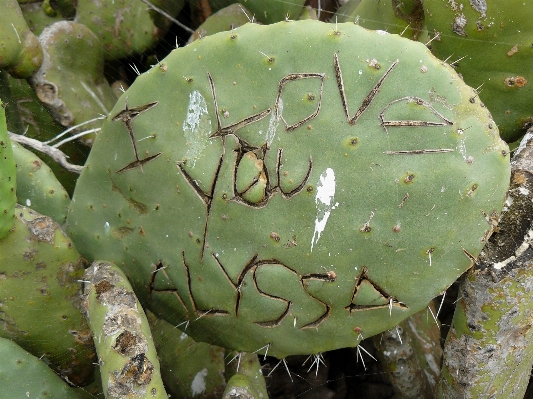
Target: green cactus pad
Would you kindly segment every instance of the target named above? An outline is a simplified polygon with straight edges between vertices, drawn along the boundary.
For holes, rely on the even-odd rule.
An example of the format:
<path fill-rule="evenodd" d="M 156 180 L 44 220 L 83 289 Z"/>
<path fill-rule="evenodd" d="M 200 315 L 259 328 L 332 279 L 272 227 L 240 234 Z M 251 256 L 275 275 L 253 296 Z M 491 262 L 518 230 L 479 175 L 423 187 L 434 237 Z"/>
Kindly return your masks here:
<path fill-rule="evenodd" d="M 252 399 L 268 399 L 268 394 L 262 367 L 257 354 L 242 352 L 230 352 L 226 357 L 230 359 L 226 367 L 226 377 L 228 381 L 224 392 L 223 399 L 241 398 L 240 397 Z"/>
<path fill-rule="evenodd" d="M 86 385 L 92 376 L 95 354 L 90 331 L 80 310 L 80 280 L 83 274 L 84 261 L 56 222 L 27 208 L 17 205 L 15 225 L 7 237 L 0 241 L 0 337 L 9 338 L 28 351 L 44 360 L 58 373 L 77 385 Z"/>
<path fill-rule="evenodd" d="M 15 223 L 15 219 L 14 215 L 15 211 L 16 195 L 16 166 L 7 129 L 6 120 L 6 114 L 4 108 L 4 104 L 0 99 L 0 239 L 4 238 Z"/>
<path fill-rule="evenodd" d="M 146 316 L 137 300 L 125 275 L 117 266 L 110 263 L 96 261 L 86 270 L 84 276 L 83 308 L 94 335 L 95 344 L 99 359 L 102 384 L 107 399 L 115 399 L 168 398 L 162 383 L 158 359 Z"/>
<path fill-rule="evenodd" d="M 161 374 L 167 393 L 173 397 L 182 398 L 194 397 L 196 399 L 203 399 L 218 398 L 222 396 L 226 383 L 224 376 L 225 364 L 225 349 L 202 342 L 197 342 L 179 329 L 162 319 L 158 318 L 149 310 L 146 313 L 161 366 Z"/>
<path fill-rule="evenodd" d="M 20 7 L 16 0 L 6 0 L 2 2 L 2 12 L 0 16 L 0 69 L 6 70 L 15 77 L 22 78 L 29 78 L 36 72 L 43 60 L 43 53 L 37 37 L 31 32 L 23 17 Z"/>
<path fill-rule="evenodd" d="M 383 30 L 392 33 L 400 34 L 404 37 L 414 40 L 426 39 L 427 33 L 424 28 L 424 13 L 422 0 L 361 0 L 359 1 L 349 1 L 339 8 L 335 14 L 331 19 L 331 22 L 354 22 L 368 29 Z"/>
<path fill-rule="evenodd" d="M 65 126 L 72 126 L 95 118 L 102 114 L 107 114 L 114 105 L 116 100 L 116 96 L 104 76 L 103 70 L 104 66 L 103 51 L 97 38 L 91 30 L 82 24 L 69 21 L 59 21 L 45 28 L 39 37 L 40 42 L 45 53 L 45 58 L 39 70 L 30 81 L 36 92 L 39 99 L 50 112 L 56 121 Z M 85 130 L 91 127 L 99 127 L 101 123 L 96 123 L 84 126 Z"/>
<path fill-rule="evenodd" d="M 9 78 L 3 91 L 11 96 L 6 100 L 10 102 L 6 109 L 7 129 L 14 133 L 23 135 L 53 145 L 58 142 L 57 135 L 64 139 L 64 127 L 55 121 L 39 100 L 35 92 L 26 80 Z M 39 153 L 39 157 L 48 165 L 68 193 L 72 193 L 79 174 L 68 171 L 62 166 L 44 153 Z M 79 140 L 72 140 L 61 145 L 60 149 L 67 155 L 70 163 L 77 165 L 84 165 L 90 149 Z M 81 127 L 82 130 L 86 125 Z"/>
<path fill-rule="evenodd" d="M 106 121 L 77 184 L 66 225 L 85 257 L 110 259 L 124 268 L 142 303 L 175 325 L 181 324 L 193 338 L 237 350 L 264 353 L 280 357 L 357 345 L 360 340 L 395 326 L 401 320 L 423 308 L 470 266 L 493 228 L 489 221 L 500 211 L 509 180 L 509 152 L 489 114 L 453 69 L 433 57 L 423 45 L 397 36 L 366 30 L 351 23 L 334 25 L 310 20 L 262 26 L 248 24 L 235 30 L 210 36 L 175 51 L 138 79 L 121 98 Z"/>
<path fill-rule="evenodd" d="M 94 32 L 98 37 L 99 42 L 103 49 L 104 57 L 109 60 L 131 56 L 145 51 L 157 43 L 165 34 L 166 30 L 158 27 L 154 24 L 146 4 L 141 1 L 119 0 L 108 2 L 89 0 L 77 0 L 75 21 L 86 26 Z M 154 2 L 159 6 L 172 13 L 178 13 L 183 4 L 182 0 L 174 0 L 170 2 Z M 158 16 L 158 24 L 161 24 Z"/>
<path fill-rule="evenodd" d="M 253 14 L 248 11 L 240 3 L 236 3 L 223 8 L 212 15 L 203 23 L 199 26 L 189 39 L 189 43 L 200 38 L 220 32 L 234 29 L 249 22 L 249 16 Z"/>
<path fill-rule="evenodd" d="M 70 203 L 70 197 L 52 171 L 39 157 L 16 142 L 12 142 L 13 153 L 17 166 L 17 198 L 19 204 L 27 206 L 40 213 L 49 216 L 60 225 L 65 221 L 68 206 Z"/>
<path fill-rule="evenodd" d="M 527 129 L 533 125 L 533 110 L 531 106 L 533 99 L 533 26 L 531 22 L 533 18 L 533 8 L 530 3 L 522 0 L 511 0 L 505 1 L 491 0 L 461 1 L 425 0 L 427 31 L 434 33 L 435 39 L 431 41 L 432 50 L 438 58 L 447 59 L 455 65 L 457 72 L 462 75 L 466 83 L 479 90 L 479 98 L 488 108 L 499 127 L 501 137 L 508 142 L 515 141 L 525 134 Z"/>
<path fill-rule="evenodd" d="M 93 396 L 79 389 L 72 388 L 50 369 L 43 360 L 36 357 L 28 353 L 14 342 L 4 338 L 0 338 L 0 356 L 2 360 L 0 363 L 0 381 L 2 381 L 2 391 L 1 396 L 5 398 L 17 398 L 46 399 L 50 398 L 73 399 L 88 399 Z"/>
<path fill-rule="evenodd" d="M 25 20 L 28 26 L 33 33 L 38 36 L 42 31 L 45 28 L 55 22 L 59 21 L 63 19 L 59 13 L 54 16 L 48 15 L 42 7 L 43 3 L 28 2 L 30 3 L 21 3 L 20 7 Z"/>
<path fill-rule="evenodd" d="M 298 19 L 304 7 L 305 0 L 277 1 L 253 0 L 242 0 L 238 2 L 241 3 L 246 7 L 247 12 L 250 11 L 249 18 L 266 24 L 270 24 L 288 19 L 293 20 Z M 236 0 L 209 0 L 209 4 L 213 10 L 217 11 L 231 4 L 238 3 Z M 201 3 L 197 0 L 193 0 L 191 4 Z"/>

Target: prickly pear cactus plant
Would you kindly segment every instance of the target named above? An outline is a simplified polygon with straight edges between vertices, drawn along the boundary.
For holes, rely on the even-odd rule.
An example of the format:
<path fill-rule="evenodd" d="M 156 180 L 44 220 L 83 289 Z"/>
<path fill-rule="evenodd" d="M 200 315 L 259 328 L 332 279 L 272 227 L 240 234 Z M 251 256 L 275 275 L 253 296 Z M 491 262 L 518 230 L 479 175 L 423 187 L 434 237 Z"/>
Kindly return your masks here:
<path fill-rule="evenodd" d="M 436 36 L 431 45 L 435 55 L 442 59 L 448 59 L 456 64 L 456 69 L 464 77 L 466 84 L 479 89 L 479 97 L 489 109 L 498 125 L 502 138 L 509 142 L 519 139 L 533 123 L 533 111 L 530 104 L 533 99 L 533 75 L 531 66 L 533 61 L 532 47 L 533 31 L 531 23 L 533 12 L 531 5 L 523 1 L 472 0 L 468 1 L 458 0 L 425 0 L 427 29 Z"/>
<path fill-rule="evenodd" d="M 423 5 L 421 0 L 383 0 L 378 2 L 374 0 L 353 0 L 347 2 L 341 7 L 337 11 L 331 20 L 333 22 L 354 22 L 368 29 L 380 30 L 384 30 L 390 33 L 396 33 L 408 38 L 421 41 L 426 38 L 427 34 L 424 28 L 424 14 Z"/>
<path fill-rule="evenodd" d="M 76 390 L 72 388 L 49 368 L 43 360 L 32 355 L 12 341 L 4 338 L 0 338 L 0 354 L 3 360 L 0 364 L 0 381 L 2 381 L 2 396 L 12 398 L 23 398 L 24 396 L 32 398 L 41 399 L 52 397 L 67 399 L 86 399 L 94 397 L 81 390 Z"/>
<path fill-rule="evenodd" d="M 247 0 L 243 1 L 239 1 L 252 13 L 248 16 L 262 23 L 270 24 L 288 19 L 294 20 L 298 18 L 303 11 L 305 0 L 294 0 L 289 2 L 273 1 L 251 0 Z M 234 0 L 210 0 L 209 3 L 210 7 L 215 11 L 225 7 L 231 4 L 238 3 Z M 192 6 L 201 2 L 197 0 L 190 1 Z"/>
<path fill-rule="evenodd" d="M 168 398 L 162 382 L 157 355 L 146 316 L 137 300 L 125 275 L 117 266 L 106 262 L 94 262 L 84 273 L 85 289 L 83 296 L 83 309 L 91 328 L 95 333 L 95 344 L 99 359 L 103 387 L 108 399 L 114 399 L 129 398 L 133 399 L 150 398 Z"/>
<path fill-rule="evenodd" d="M 103 74 L 103 51 L 95 34 L 84 25 L 69 21 L 59 21 L 45 28 L 39 37 L 40 42 L 45 53 L 45 59 L 38 71 L 31 79 L 31 83 L 39 99 L 51 113 L 55 120 L 64 126 L 70 126 L 87 121 L 98 116 L 102 113 L 107 114 L 117 99 Z"/>
<path fill-rule="evenodd" d="M 143 52 L 155 44 L 158 40 L 162 38 L 166 31 L 156 25 L 151 17 L 146 4 L 141 1 L 117 0 L 110 2 L 103 2 L 91 0 L 77 0 L 75 22 L 84 25 L 96 34 L 103 48 L 106 59 L 120 58 Z M 183 5 L 183 0 L 177 0 L 169 2 L 156 1 L 157 5 L 174 15 L 180 12 Z"/>
<path fill-rule="evenodd" d="M 18 203 L 27 206 L 40 213 L 49 216 L 59 224 L 62 224 L 65 220 L 70 198 L 68 194 L 61 184 L 57 179 L 52 171 L 39 157 L 16 142 L 12 142 L 13 155 L 16 162 L 17 172 L 17 187 L 16 191 Z"/>
<path fill-rule="evenodd" d="M 6 70 L 11 74 L 19 78 L 28 78 L 32 76 L 39 67 L 43 59 L 42 49 L 36 36 L 32 33 L 23 17 L 21 10 L 16 0 L 6 0 L 2 2 L 2 14 L 0 18 L 0 68 Z"/>
<path fill-rule="evenodd" d="M 509 182 L 508 150 L 486 108 L 450 67 L 433 57 L 423 45 L 394 35 L 368 31 L 351 23 L 334 25 L 310 20 L 262 26 L 251 24 L 202 39 L 175 51 L 139 78 L 122 96 L 104 124 L 77 185 L 67 220 L 67 228 L 81 253 L 90 258 L 108 259 L 123 267 L 142 303 L 175 325 L 179 324 L 194 338 L 241 351 L 265 353 L 279 357 L 356 345 L 360 340 L 395 326 L 399 321 L 420 310 L 470 266 L 493 228 Z"/>
<path fill-rule="evenodd" d="M 80 311 L 80 280 L 83 275 L 84 261 L 60 227 L 51 218 L 39 214 L 28 208 L 17 205 L 15 224 L 7 236 L 0 241 L 0 337 L 11 339 L 26 350 L 46 361 L 57 373 L 65 377 L 74 384 L 85 385 L 90 381 L 93 372 L 94 352 L 91 333 Z"/>

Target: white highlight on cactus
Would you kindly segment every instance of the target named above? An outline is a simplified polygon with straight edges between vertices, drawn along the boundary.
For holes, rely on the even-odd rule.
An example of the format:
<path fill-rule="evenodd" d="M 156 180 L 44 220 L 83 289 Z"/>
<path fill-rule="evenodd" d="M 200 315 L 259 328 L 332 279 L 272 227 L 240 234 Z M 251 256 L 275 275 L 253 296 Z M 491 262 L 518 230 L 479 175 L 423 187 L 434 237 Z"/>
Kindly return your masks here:
<path fill-rule="evenodd" d="M 466 151 L 465 140 L 463 137 L 459 142 L 457 148 L 464 160 L 466 161 L 467 157 Z"/>
<path fill-rule="evenodd" d="M 22 43 L 21 40 L 21 39 L 16 28 L 12 22 L 11 25 L 13 28 L 16 34 L 18 41 L 19 45 L 20 44 Z"/>
<path fill-rule="evenodd" d="M 110 226 L 109 222 L 106 221 L 104 225 L 104 227 L 105 235 L 108 236 L 110 231 Z"/>
<path fill-rule="evenodd" d="M 277 112 L 272 112 L 268 127 L 267 133 L 266 136 L 266 140 L 269 147 L 270 147 L 275 137 L 278 126 L 280 121 L 282 117 L 283 109 L 283 102 L 281 98 L 280 97 L 278 104 L 278 108 Z"/>
<path fill-rule="evenodd" d="M 333 204 L 336 184 L 335 181 L 335 176 L 334 172 L 331 168 L 327 168 L 320 176 L 319 182 L 317 185 L 315 201 L 317 210 L 317 214 L 315 222 L 315 227 L 313 236 L 311 240 L 311 251 L 313 250 L 314 244 L 318 243 L 320 237 L 326 226 L 327 222 L 332 210 L 339 204 Z"/>
<path fill-rule="evenodd" d="M 425 356 L 427 362 L 432 371 L 437 375 L 441 374 L 440 373 L 440 367 L 435 361 L 435 359 L 433 355 L 429 353 L 426 353 Z M 426 371 L 426 375 L 429 377 L 430 377 L 427 372 Z"/>
<path fill-rule="evenodd" d="M 206 389 L 206 377 L 208 373 L 208 372 L 207 368 L 204 368 L 196 374 L 191 384 L 191 392 L 192 396 L 194 396 L 199 395 L 204 393 Z"/>
<path fill-rule="evenodd" d="M 520 186 L 519 189 L 518 189 L 521 195 L 526 196 L 530 194 L 528 193 L 530 193 L 528 189 L 522 186 Z"/>
<path fill-rule="evenodd" d="M 26 199 L 26 205 L 27 207 L 31 207 L 31 199 L 27 198 L 29 199 Z"/>
<path fill-rule="evenodd" d="M 184 121 L 182 126 L 184 134 L 188 147 L 185 157 L 190 161 L 190 166 L 194 169 L 196 161 L 202 154 L 209 141 L 208 138 L 212 133 L 211 122 L 209 116 L 205 99 L 198 90 L 194 90 L 189 96 L 190 99 L 188 107 L 186 119 Z"/>

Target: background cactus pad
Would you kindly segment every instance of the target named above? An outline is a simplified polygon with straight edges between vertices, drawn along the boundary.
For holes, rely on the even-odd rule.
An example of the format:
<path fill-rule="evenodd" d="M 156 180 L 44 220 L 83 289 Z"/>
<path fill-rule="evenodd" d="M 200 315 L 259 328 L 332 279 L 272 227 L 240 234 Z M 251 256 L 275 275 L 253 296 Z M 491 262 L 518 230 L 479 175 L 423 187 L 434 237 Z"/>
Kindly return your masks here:
<path fill-rule="evenodd" d="M 256 351 L 279 357 L 300 353 L 314 353 L 357 344 L 361 339 L 391 328 L 408 316 L 422 309 L 471 265 L 497 221 L 509 180 L 508 150 L 491 118 L 475 94 L 449 66 L 431 56 L 425 46 L 394 35 L 368 31 L 353 24 L 327 24 L 310 20 L 262 26 L 249 24 L 235 30 L 207 37 L 175 51 L 136 81 L 119 100 L 103 126 L 77 185 L 66 225 L 80 252 L 89 258 L 107 259 L 122 267 L 143 304 L 175 325 L 181 324 L 192 337 L 241 351 Z"/>

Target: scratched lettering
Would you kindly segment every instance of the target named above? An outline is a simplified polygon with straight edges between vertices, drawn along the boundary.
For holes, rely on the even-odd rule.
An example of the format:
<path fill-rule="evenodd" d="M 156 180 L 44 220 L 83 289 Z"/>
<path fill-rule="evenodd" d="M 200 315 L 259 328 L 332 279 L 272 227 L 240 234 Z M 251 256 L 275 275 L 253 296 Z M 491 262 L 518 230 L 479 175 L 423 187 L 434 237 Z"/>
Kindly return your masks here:
<path fill-rule="evenodd" d="M 276 328 L 289 318 L 293 318 L 294 326 L 301 329 L 318 328 L 332 313 L 331 305 L 311 294 L 308 287 L 311 280 L 326 285 L 336 281 L 335 272 L 300 274 L 290 266 L 277 259 L 261 259 L 258 252 L 240 267 L 238 275 L 231 277 L 226 267 L 218 256 L 208 250 L 207 237 L 211 215 L 211 207 L 224 162 L 232 162 L 232 185 L 227 200 L 252 208 L 260 208 L 268 206 L 270 199 L 277 194 L 287 200 L 301 193 L 309 182 L 313 169 L 313 159 L 309 154 L 307 171 L 300 181 L 292 184 L 290 191 L 281 186 L 284 148 L 270 148 L 279 122 L 283 122 L 284 133 L 301 134 L 308 131 L 299 128 L 319 117 L 324 103 L 330 99 L 324 98 L 324 85 L 328 82 L 326 73 L 320 72 L 291 73 L 284 76 L 277 84 L 277 93 L 270 106 L 226 125 L 222 123 L 217 94 L 217 84 L 208 71 L 207 78 L 216 120 L 216 130 L 205 139 L 217 139 L 222 141 L 222 150 L 212 174 L 211 181 L 202 187 L 191 175 L 185 160 L 175 162 L 179 172 L 204 206 L 206 214 L 200 257 L 193 256 L 182 251 L 181 258 L 186 281 L 186 292 L 180 292 L 173 284 L 165 291 L 175 296 L 182 307 L 198 317 L 225 316 L 241 317 L 246 308 L 246 295 L 259 295 L 262 301 L 272 301 L 278 310 L 266 317 L 257 316 L 253 323 L 264 328 Z M 395 134 L 408 128 L 440 128 L 450 126 L 454 123 L 437 110 L 431 103 L 417 96 L 405 96 L 389 102 L 377 112 L 376 124 L 386 133 Z M 345 309 L 350 315 L 364 310 L 384 308 L 404 310 L 408 307 L 372 280 L 368 269 L 365 265 L 355 279 L 352 291 L 346 293 Z M 349 126 L 355 126 L 362 116 L 374 107 L 381 90 L 398 65 L 400 60 L 393 61 L 363 98 L 356 100 L 348 97 L 344 82 L 346 77 L 343 73 L 339 55 L 334 53 L 332 71 L 340 97 L 340 104 Z M 196 298 L 192 272 L 195 268 L 196 259 L 203 263 L 207 256 L 218 265 L 217 273 L 227 281 L 226 292 L 234 296 L 234 303 L 229 311 L 226 304 L 209 303 L 204 299 L 204 305 L 200 306 Z M 305 323 L 299 323 L 294 313 L 294 301 L 276 293 L 261 283 L 260 275 L 268 276 L 268 270 L 282 270 L 313 305 L 314 309 Z M 134 151 L 134 160 L 116 172 L 121 173 L 138 167 L 142 170 L 144 164 L 159 157 L 159 153 L 140 159 L 132 123 L 134 119 L 156 106 L 157 101 L 130 108 L 126 99 L 125 109 L 113 117 L 113 121 L 122 121 L 127 131 Z M 312 82 L 319 83 L 318 94 L 309 95 L 311 110 L 291 120 L 282 114 L 292 82 Z M 270 115 L 269 130 L 265 141 L 258 145 L 252 145 L 238 135 L 240 130 L 263 120 Z M 391 108 L 405 104 L 415 105 L 428 114 L 431 120 L 390 118 Z M 453 148 L 422 148 L 411 150 L 402 149 L 383 151 L 384 155 L 432 155 L 453 152 Z M 154 288 L 154 277 L 161 272 L 170 281 L 165 268 L 178 266 L 158 264 L 154 266 L 149 286 L 150 292 L 161 291 Z M 227 137 L 232 136 L 235 140 L 234 154 L 225 157 Z M 353 101 L 358 105 L 354 113 L 350 114 L 350 106 Z M 275 160 L 275 165 L 268 165 L 266 159 Z M 275 157 L 269 156 L 270 151 L 275 151 Z M 241 290 L 248 283 L 248 291 Z M 399 208 L 406 201 L 407 193 Z M 247 177 L 240 180 L 241 175 Z"/>

